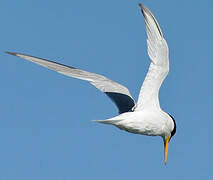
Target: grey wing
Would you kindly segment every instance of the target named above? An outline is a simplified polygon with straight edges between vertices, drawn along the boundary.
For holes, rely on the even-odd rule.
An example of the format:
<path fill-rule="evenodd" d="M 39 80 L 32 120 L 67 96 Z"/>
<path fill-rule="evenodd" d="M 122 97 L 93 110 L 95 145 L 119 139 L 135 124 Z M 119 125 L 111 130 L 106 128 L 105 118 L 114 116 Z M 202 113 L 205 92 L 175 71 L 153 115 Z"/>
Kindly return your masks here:
<path fill-rule="evenodd" d="M 151 60 L 150 66 L 142 86 L 140 92 L 138 100 L 135 111 L 139 111 L 145 108 L 160 108 L 159 100 L 158 96 L 160 87 L 167 75 L 169 71 L 169 51 L 166 40 L 164 38 L 163 34 L 159 25 L 156 19 L 150 10 L 143 5 L 139 4 L 141 8 L 142 13 L 144 17 L 147 35 L 148 54 Z"/>
<path fill-rule="evenodd" d="M 17 53 L 11 52 L 5 52 L 11 55 L 17 56 L 22 58 L 40 65 L 58 72 L 59 73 L 64 74 L 64 75 L 88 81 L 98 89 L 105 93 L 116 105 L 118 108 L 120 114 L 126 112 L 130 111 L 135 105 L 135 103 L 128 89 L 120 84 L 109 79 L 101 75 L 85 71 L 80 69 L 65 65 L 57 63 L 56 62 L 40 58 L 24 54 Z"/>

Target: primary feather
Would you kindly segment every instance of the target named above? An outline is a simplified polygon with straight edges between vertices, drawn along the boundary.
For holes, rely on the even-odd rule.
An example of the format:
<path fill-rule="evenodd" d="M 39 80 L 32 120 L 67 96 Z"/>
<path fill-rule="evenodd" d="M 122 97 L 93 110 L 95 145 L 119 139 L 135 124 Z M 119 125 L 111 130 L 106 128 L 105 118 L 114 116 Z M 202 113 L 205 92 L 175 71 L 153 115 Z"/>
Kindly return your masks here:
<path fill-rule="evenodd" d="M 88 81 L 98 89 L 105 93 L 117 106 L 119 110 L 119 113 L 122 113 L 130 111 L 134 106 L 135 104 L 133 99 L 128 89 L 122 85 L 105 77 L 101 75 L 85 71 L 80 69 L 65 65 L 41 58 L 36 57 L 24 54 L 12 52 L 5 52 L 11 55 L 17 56 L 35 63 L 40 65 L 58 72 L 59 73 L 64 74 L 64 75 Z"/>
<path fill-rule="evenodd" d="M 163 81 L 167 75 L 169 71 L 169 50 L 166 41 L 163 36 L 163 34 L 159 25 L 157 21 L 154 16 L 149 9 L 144 6 L 145 5 L 140 4 L 143 16 L 144 16 L 145 23 L 147 35 L 147 44 L 148 54 L 151 60 L 150 66 L 140 91 L 138 101 L 135 110 L 136 111 L 142 110 L 144 108 L 160 108 L 159 100 L 158 96 L 160 87 Z"/>

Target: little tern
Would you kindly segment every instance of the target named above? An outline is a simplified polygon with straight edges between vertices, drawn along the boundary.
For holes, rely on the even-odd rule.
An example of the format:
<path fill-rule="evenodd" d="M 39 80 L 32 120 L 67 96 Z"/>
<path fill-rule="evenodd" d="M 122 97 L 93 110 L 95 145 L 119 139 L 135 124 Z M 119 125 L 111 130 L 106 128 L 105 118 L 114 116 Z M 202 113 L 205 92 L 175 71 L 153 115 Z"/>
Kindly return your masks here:
<path fill-rule="evenodd" d="M 103 120 L 97 120 L 98 123 L 111 124 L 121 129 L 132 133 L 153 136 L 162 136 L 164 143 L 164 162 L 167 162 L 168 145 L 170 140 L 176 132 L 176 124 L 174 118 L 169 114 L 163 111 L 160 106 L 158 96 L 160 87 L 169 72 L 169 49 L 160 27 L 156 19 L 150 10 L 142 4 L 139 4 L 144 17 L 147 36 L 147 46 L 148 54 L 151 60 L 150 66 L 140 91 L 137 104 L 133 99 L 128 89 L 122 85 L 107 78 L 101 75 L 89 72 L 48 60 L 24 54 L 12 52 L 5 52 L 11 55 L 17 56 L 58 72 L 65 75 L 87 81 L 106 94 L 116 105 L 119 111 L 119 115 L 109 119 Z"/>

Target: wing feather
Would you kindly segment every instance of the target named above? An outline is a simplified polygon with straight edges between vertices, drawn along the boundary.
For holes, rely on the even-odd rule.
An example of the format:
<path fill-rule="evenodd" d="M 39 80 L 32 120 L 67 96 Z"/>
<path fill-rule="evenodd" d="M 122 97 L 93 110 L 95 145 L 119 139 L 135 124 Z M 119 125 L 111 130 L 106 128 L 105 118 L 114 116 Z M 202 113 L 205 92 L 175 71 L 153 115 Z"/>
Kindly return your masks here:
<path fill-rule="evenodd" d="M 150 10 L 143 5 L 139 4 L 141 8 L 142 13 L 144 17 L 147 35 L 147 46 L 148 54 L 151 60 L 150 66 L 142 86 L 139 95 L 138 101 L 136 106 L 135 111 L 141 110 L 145 108 L 160 108 L 159 100 L 158 96 L 160 87 L 162 83 L 166 77 L 169 71 L 169 51 L 166 40 L 165 40 L 161 29 L 156 19 Z"/>
<path fill-rule="evenodd" d="M 97 88 L 106 94 L 117 106 L 119 110 L 119 113 L 122 113 L 130 111 L 134 106 L 135 104 L 133 99 L 128 89 L 120 84 L 105 77 L 101 75 L 89 72 L 76 68 L 58 63 L 48 60 L 28 55 L 19 53 L 9 52 L 5 52 L 11 55 L 17 56 L 21 58 L 25 59 L 42 66 L 53 70 L 65 75 L 68 76 L 88 81 Z"/>

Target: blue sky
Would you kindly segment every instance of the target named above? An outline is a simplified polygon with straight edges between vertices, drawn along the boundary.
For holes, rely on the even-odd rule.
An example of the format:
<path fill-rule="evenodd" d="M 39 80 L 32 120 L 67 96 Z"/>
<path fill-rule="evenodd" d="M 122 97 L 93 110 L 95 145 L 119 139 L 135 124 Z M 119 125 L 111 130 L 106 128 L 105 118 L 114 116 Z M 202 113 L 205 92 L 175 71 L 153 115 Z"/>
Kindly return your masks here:
<path fill-rule="evenodd" d="M 213 122 L 211 113 L 213 102 L 212 92 L 213 62 L 212 48 L 213 36 L 212 13 L 213 1 L 209 0 L 183 1 L 174 0 L 154 1 L 146 0 L 142 1 L 153 13 L 160 24 L 170 49 L 170 73 L 161 88 L 160 93 L 161 107 L 174 116 L 177 124 L 177 133 L 170 143 L 167 166 L 163 162 L 163 140 L 159 137 L 149 137 L 131 134 L 120 130 L 114 127 L 95 123 L 90 121 L 96 119 L 104 119 L 117 115 L 117 110 L 114 104 L 103 94 L 86 82 L 64 76 L 52 71 L 18 58 L 2 53 L 6 51 L 15 51 L 49 59 L 89 71 L 102 74 L 128 87 L 135 99 L 137 99 L 141 84 L 147 71 L 150 61 L 147 54 L 144 21 L 138 6 L 139 1 L 132 0 L 128 1 L 114 0 L 102 1 L 95 0 L 85 1 L 69 0 L 54 1 L 48 0 L 44 1 L 40 0 L 34 1 L 24 0 L 14 1 L 2 0 L 0 8 L 1 25 L 0 62 L 1 70 L 0 75 L 1 87 L 0 100 L 0 112 L 1 116 L 0 127 L 0 180 L 44 180 L 49 179 L 53 180 L 84 179 L 92 180 L 99 179 L 103 180 L 116 179 L 130 180 L 137 179 L 171 179 L 175 180 L 192 178 L 196 180 L 203 178 L 208 179 L 213 179 L 212 168 L 213 155 L 212 130 Z"/>

